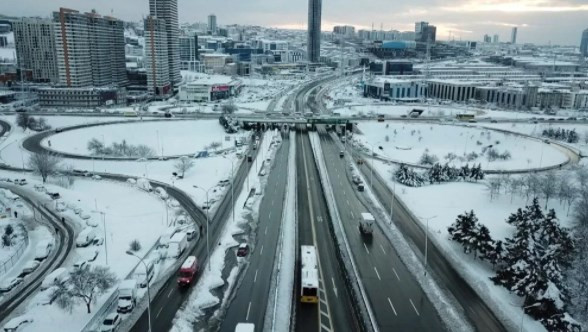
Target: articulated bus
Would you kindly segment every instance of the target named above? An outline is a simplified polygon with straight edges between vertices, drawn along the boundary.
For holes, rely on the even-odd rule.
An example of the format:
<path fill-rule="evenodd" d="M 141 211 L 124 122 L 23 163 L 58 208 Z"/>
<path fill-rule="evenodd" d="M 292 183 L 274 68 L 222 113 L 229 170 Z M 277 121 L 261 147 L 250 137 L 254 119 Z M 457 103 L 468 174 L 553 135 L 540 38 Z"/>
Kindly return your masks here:
<path fill-rule="evenodd" d="M 301 250 L 301 296 L 300 301 L 304 303 L 318 303 L 318 294 L 319 278 L 316 251 L 314 246 L 301 245 Z"/>

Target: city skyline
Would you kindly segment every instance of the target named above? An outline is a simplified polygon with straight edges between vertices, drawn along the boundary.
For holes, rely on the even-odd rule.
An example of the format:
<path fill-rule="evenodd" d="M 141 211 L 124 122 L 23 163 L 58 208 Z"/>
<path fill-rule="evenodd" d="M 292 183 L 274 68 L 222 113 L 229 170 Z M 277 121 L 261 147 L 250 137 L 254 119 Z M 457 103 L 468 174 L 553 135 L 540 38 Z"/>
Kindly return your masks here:
<path fill-rule="evenodd" d="M 392 4 L 383 0 L 373 0 L 361 3 L 348 0 L 343 0 L 336 3 L 328 2 L 323 4 L 322 31 L 330 31 L 334 25 L 352 25 L 359 29 L 371 29 L 372 22 L 375 30 L 379 30 L 382 24 L 385 30 L 412 30 L 416 21 L 427 21 L 437 26 L 438 40 L 456 39 L 469 40 L 481 40 L 484 34 L 499 34 L 502 40 L 508 40 L 512 27 L 519 26 L 518 43 L 558 44 L 579 46 L 581 33 L 587 26 L 585 18 L 588 13 L 588 5 L 580 0 L 496 0 L 488 1 L 462 0 L 454 1 L 451 7 L 441 0 L 418 0 L 410 2 Z M 198 1 L 178 0 L 179 20 L 183 23 L 206 22 L 208 14 L 215 13 L 219 25 L 232 24 L 246 24 L 305 30 L 307 26 L 307 2 L 299 2 L 256 0 L 252 2 L 230 4 Z M 40 4 L 32 0 L 9 0 L 2 14 L 18 16 L 35 16 L 48 17 L 56 7 L 68 7 L 83 11 L 95 9 L 99 12 L 117 17 L 126 21 L 139 21 L 148 14 L 148 6 L 146 0 L 131 0 L 123 2 L 111 0 L 104 0 L 99 3 L 81 2 L 77 0 L 51 0 Z M 562 22 L 556 26 L 544 24 L 553 21 Z"/>

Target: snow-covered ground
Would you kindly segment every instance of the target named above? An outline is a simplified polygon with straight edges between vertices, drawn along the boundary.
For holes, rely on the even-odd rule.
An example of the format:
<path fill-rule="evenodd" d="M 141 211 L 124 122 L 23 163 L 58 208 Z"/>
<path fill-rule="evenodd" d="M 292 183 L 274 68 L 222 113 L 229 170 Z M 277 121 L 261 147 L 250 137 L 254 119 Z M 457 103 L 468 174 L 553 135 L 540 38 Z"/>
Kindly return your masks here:
<path fill-rule="evenodd" d="M 256 189 L 254 195 L 249 196 L 250 192 L 244 187 L 235 201 L 235 218 L 234 223 L 230 217 L 226 222 L 219 239 L 219 244 L 212 253 L 208 265 L 201 267 L 202 275 L 198 283 L 191 293 L 184 307 L 176 313 L 171 331 L 177 332 L 194 331 L 194 324 L 203 314 L 202 310 L 216 305 L 225 300 L 235 281 L 242 264 L 234 267 L 231 271 L 226 281 L 228 285 L 226 294 L 220 299 L 213 295 L 211 291 L 226 284 L 221 276 L 225 263 L 225 258 L 228 251 L 239 244 L 233 237 L 243 233 L 243 227 L 247 224 L 249 219 L 257 220 L 259 206 L 263 197 L 267 176 L 258 176 L 258 171 L 253 166 L 248 174 L 250 186 Z M 279 132 L 271 132 L 264 135 L 262 151 L 265 151 L 265 156 L 274 155 L 277 149 L 277 144 L 271 144 L 273 137 L 279 137 Z M 269 171 L 269 164 L 264 167 Z M 257 159 L 262 158 L 261 153 Z"/>
<path fill-rule="evenodd" d="M 369 154 L 373 148 L 374 153 L 386 158 L 401 162 L 417 164 L 424 153 L 436 156 L 441 164 L 448 162 L 453 165 L 476 164 L 480 163 L 483 169 L 501 170 L 522 169 L 533 167 L 556 165 L 567 161 L 567 156 L 557 149 L 543 142 L 472 126 L 439 125 L 435 124 L 407 122 L 361 122 L 358 127 L 362 135 L 355 135 L 354 140 L 365 146 Z M 510 152 L 511 158 L 507 160 L 499 160 L 489 161 L 487 155 L 483 155 L 482 151 L 490 146 L 499 153 Z M 476 153 L 478 158 L 465 158 L 472 153 Z"/>
<path fill-rule="evenodd" d="M 238 134 L 226 134 L 216 120 L 200 120 L 196 121 L 167 121 L 145 122 L 92 127 L 69 131 L 53 135 L 43 141 L 42 145 L 56 151 L 82 155 L 91 155 L 87 148 L 87 143 L 93 138 L 97 139 L 107 147 L 115 143 L 120 143 L 124 140 L 128 145 L 136 145 L 143 144 L 149 146 L 157 156 L 171 156 L 185 154 L 193 155 L 202 150 L 207 150 L 206 146 L 213 142 L 221 143 L 219 150 L 234 147 L 234 141 L 246 134 L 242 132 Z"/>

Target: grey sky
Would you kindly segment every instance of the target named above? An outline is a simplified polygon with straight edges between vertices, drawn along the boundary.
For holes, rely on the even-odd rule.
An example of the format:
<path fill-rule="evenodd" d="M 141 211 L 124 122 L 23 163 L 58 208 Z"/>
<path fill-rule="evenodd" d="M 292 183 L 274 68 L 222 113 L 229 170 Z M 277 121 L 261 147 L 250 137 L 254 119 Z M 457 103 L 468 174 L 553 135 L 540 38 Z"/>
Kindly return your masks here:
<path fill-rule="evenodd" d="M 515 25 L 519 26 L 519 42 L 545 43 L 549 42 L 572 45 L 579 45 L 582 30 L 588 28 L 588 0 L 582 0 L 383 0 L 323 0 L 323 30 L 331 30 L 332 26 L 338 24 L 349 24 L 361 28 L 371 28 L 372 22 L 377 30 L 383 24 L 384 29 L 413 30 L 415 21 L 424 20 L 438 26 L 438 39 L 448 39 L 450 32 L 454 39 L 480 40 L 485 33 L 492 35 L 497 33 L 504 42 L 510 38 L 510 28 Z M 307 0 L 179 0 L 180 22 L 205 21 L 208 13 L 216 13 L 219 25 L 235 23 L 282 27 L 305 28 Z M 61 6 L 84 11 L 94 8 L 100 13 L 109 14 L 124 20 L 138 20 L 148 13 L 148 0 L 2 0 L 2 14 L 21 16 L 46 16 Z"/>

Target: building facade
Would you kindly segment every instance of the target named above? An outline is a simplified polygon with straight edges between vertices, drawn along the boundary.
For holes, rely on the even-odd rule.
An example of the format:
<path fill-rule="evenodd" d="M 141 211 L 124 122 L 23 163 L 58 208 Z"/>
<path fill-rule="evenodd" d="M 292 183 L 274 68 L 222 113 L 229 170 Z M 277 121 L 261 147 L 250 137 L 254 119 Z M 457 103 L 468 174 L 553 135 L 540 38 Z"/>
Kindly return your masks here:
<path fill-rule="evenodd" d="M 199 57 L 198 35 L 194 35 L 192 36 L 184 36 L 179 38 L 180 64 L 181 70 L 198 71 L 199 65 L 200 64 Z"/>
<path fill-rule="evenodd" d="M 217 22 L 217 18 L 215 14 L 211 14 L 209 15 L 208 16 L 208 30 L 211 34 L 216 35 L 218 31 Z"/>
<path fill-rule="evenodd" d="M 31 72 L 32 80 L 36 82 L 58 82 L 57 65 L 54 32 L 54 25 L 52 21 L 38 18 L 23 18 L 12 23 L 13 28 L 18 67 Z"/>
<path fill-rule="evenodd" d="M 171 77 L 170 73 L 168 45 L 166 28 L 165 24 L 165 20 L 157 18 L 153 16 L 149 16 L 144 20 L 145 42 L 145 68 L 147 75 L 147 86 L 149 93 L 159 98 L 165 98 L 171 95 L 173 91 Z"/>
<path fill-rule="evenodd" d="M 107 105 L 118 105 L 126 103 L 126 89 L 115 87 L 88 87 L 84 88 L 41 88 L 37 90 L 40 105 L 44 107 L 53 107 L 92 108 Z"/>
<path fill-rule="evenodd" d="M 167 63 L 156 63 L 161 66 L 167 65 L 168 67 L 169 81 L 171 82 L 173 90 L 177 91 L 182 80 L 180 72 L 179 38 L 178 9 L 177 4 L 177 0 L 149 0 L 150 12 L 150 16 L 163 21 L 158 21 L 158 26 L 163 24 L 163 29 L 159 30 L 164 32 L 167 52 Z"/>
<path fill-rule="evenodd" d="M 588 57 L 588 29 L 585 29 L 582 34 L 581 42 L 580 47 L 580 52 L 584 57 Z"/>
<path fill-rule="evenodd" d="M 124 86 L 127 82 L 126 74 L 124 30 L 123 21 L 110 17 L 102 17 L 94 12 L 83 14 L 75 10 L 60 8 L 59 12 L 53 13 L 55 43 L 59 86 L 72 88 L 94 86 Z"/>
<path fill-rule="evenodd" d="M 307 55 L 309 63 L 318 63 L 320 59 L 320 49 L 321 27 L 322 0 L 309 0 L 308 13 L 308 28 L 307 51 Z"/>
<path fill-rule="evenodd" d="M 517 29 L 517 27 L 513 27 L 511 33 L 511 44 L 516 44 L 517 40 L 518 27 Z"/>
<path fill-rule="evenodd" d="M 198 80 L 184 84 L 180 87 L 179 98 L 181 101 L 200 102 L 206 102 L 224 99 L 226 99 L 239 93 L 241 89 L 241 81 L 213 82 L 205 80 L 200 81 Z"/>

